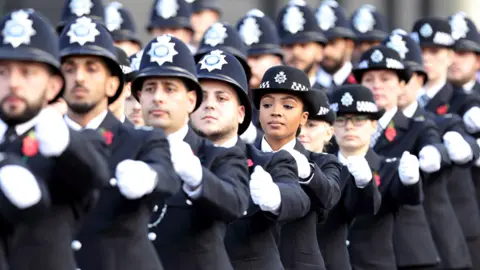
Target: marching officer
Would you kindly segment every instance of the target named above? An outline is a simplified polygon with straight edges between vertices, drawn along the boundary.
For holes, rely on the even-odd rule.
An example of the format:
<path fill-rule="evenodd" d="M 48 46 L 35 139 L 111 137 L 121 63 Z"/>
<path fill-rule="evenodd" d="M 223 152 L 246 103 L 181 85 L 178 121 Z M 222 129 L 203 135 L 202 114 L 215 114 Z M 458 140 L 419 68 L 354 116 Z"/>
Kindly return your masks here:
<path fill-rule="evenodd" d="M 0 146 L 0 151 L 19 155 L 35 177 L 44 181 L 51 203 L 47 212 L 32 223 L 20 223 L 4 237 L 6 254 L 9 269 L 72 269 L 75 265 L 73 253 L 69 245 L 79 221 L 88 209 L 87 205 L 92 203 L 90 194 L 107 183 L 109 178 L 106 158 L 105 145 L 98 133 L 88 131 L 80 133 L 69 129 L 60 113 L 52 108 L 45 108 L 49 101 L 54 101 L 63 93 L 64 79 L 60 71 L 58 39 L 54 29 L 42 15 L 31 10 L 16 10 L 4 17 L 0 24 L 2 30 L 0 50 L 1 65 L 0 128 L 3 140 Z M 25 180 L 25 184 L 22 196 L 16 199 L 20 207 L 27 207 L 41 200 L 39 190 L 30 184 L 27 179 L 16 179 L 18 184 Z M 2 202 L 2 208 L 7 205 Z"/>
<path fill-rule="evenodd" d="M 202 58 L 197 65 L 197 75 L 203 90 L 202 104 L 192 115 L 192 124 L 198 133 L 211 140 L 214 144 L 225 147 L 238 146 L 245 154 L 249 162 L 250 184 L 250 204 L 246 214 L 242 217 L 228 225 L 225 240 L 226 248 L 234 269 L 283 269 L 278 250 L 276 239 L 278 235 L 277 224 L 283 222 L 300 218 L 308 212 L 310 205 L 310 200 L 300 187 L 298 180 L 295 160 L 288 152 L 282 151 L 273 154 L 269 153 L 263 153 L 250 144 L 246 144 L 237 137 L 246 131 L 251 117 L 251 103 L 247 94 L 248 84 L 243 68 L 240 63 L 235 57 L 220 50 L 214 50 Z"/>
<path fill-rule="evenodd" d="M 193 40 L 192 44 L 195 46 L 198 46 L 207 29 L 212 25 L 220 20 L 222 13 L 220 4 L 218 0 L 187 0 L 188 3 L 190 3 L 192 9 L 191 22 L 194 32 Z"/>
<path fill-rule="evenodd" d="M 452 50 L 455 46 L 455 42 L 450 25 L 446 19 L 438 18 L 425 18 L 415 22 L 412 35 L 418 39 L 422 52 L 424 63 L 429 79 L 419 97 L 419 104 L 427 110 L 438 115 L 449 113 L 458 114 L 463 120 L 468 132 L 474 134 L 480 131 L 480 103 L 477 95 L 469 95 L 463 91 L 454 88 L 447 80 L 449 66 L 452 62 Z M 448 192 L 469 247 L 470 253 L 478 257 L 476 251 L 480 249 L 479 245 L 480 239 L 480 215 L 475 190 L 469 165 L 476 160 L 472 159 L 467 165 L 453 165 L 448 184 Z"/>
<path fill-rule="evenodd" d="M 287 150 L 296 160 L 300 184 L 310 199 L 310 211 L 302 218 L 284 224 L 281 231 L 279 249 L 282 262 L 285 269 L 325 269 L 324 263 L 316 237 L 317 223 L 325 220 L 327 212 L 333 208 L 341 196 L 339 184 L 342 166 L 333 155 L 311 153 L 305 149 L 296 137 L 300 133 L 301 127 L 305 125 L 309 114 L 318 114 L 320 107 L 315 95 L 310 87 L 310 82 L 307 74 L 297 68 L 285 66 L 276 66 L 269 69 L 263 77 L 259 88 L 252 89 L 253 104 L 259 111 L 261 124 L 265 133 L 262 139 L 256 142 L 255 146 L 264 152 L 276 152 L 280 150 Z"/>
<path fill-rule="evenodd" d="M 119 2 L 110 2 L 105 8 L 105 23 L 107 28 L 110 32 L 114 40 L 115 46 L 119 47 L 124 50 L 127 55 L 130 56 L 140 51 L 142 47 L 142 43 L 137 35 L 135 22 L 129 10 L 123 7 L 123 5 Z"/>
<path fill-rule="evenodd" d="M 155 0 L 151 9 L 150 19 L 147 28 L 148 32 L 152 38 L 165 34 L 169 34 L 179 39 L 187 45 L 192 53 L 196 51 L 196 48 L 190 45 L 192 41 L 194 32 L 191 23 L 191 18 L 192 12 L 190 4 L 185 1 L 187 0 Z"/>
<path fill-rule="evenodd" d="M 392 158 L 386 159 L 376 154 L 370 145 L 372 136 L 376 132 L 378 122 L 384 114 L 385 110 L 378 107 L 371 91 L 362 85 L 339 86 L 333 93 L 331 106 L 338 113 L 334 126 L 336 134 L 335 138 L 339 147 L 338 159 L 346 163 L 352 158 L 365 157 L 371 170 L 374 181 L 382 196 L 381 207 L 377 214 L 365 215 L 356 217 L 349 231 L 349 247 L 352 269 L 396 269 L 395 256 L 392 241 L 395 214 L 401 205 L 415 205 L 421 203 L 421 189 L 418 158 L 405 151 L 400 159 Z"/>
<path fill-rule="evenodd" d="M 102 0 L 65 0 L 60 19 L 56 29 L 59 36 L 67 24 L 76 19 L 83 16 L 87 16 L 100 22 L 104 22 L 105 11 L 103 5 Z"/>
<path fill-rule="evenodd" d="M 352 30 L 346 17 L 344 9 L 336 1 L 330 0 L 325 0 L 320 5 L 315 13 L 318 25 L 325 34 L 328 40 L 323 52 L 323 57 L 320 62 L 320 67 L 316 75 L 313 87 L 317 89 L 329 89 L 346 84 L 355 84 L 356 82 L 351 72 L 353 67 L 351 61 L 354 45 L 355 34 Z"/>
<path fill-rule="evenodd" d="M 158 269 L 162 266 L 147 236 L 146 229 L 154 201 L 164 199 L 178 191 L 180 187 L 180 180 L 174 172 L 170 157 L 169 144 L 163 132 L 149 129 L 136 129 L 128 127 L 120 121 L 108 110 L 108 106 L 122 95 L 124 75 L 118 61 L 116 49 L 106 27 L 87 17 L 81 17 L 69 24 L 60 37 L 62 71 L 66 79 L 66 90 L 64 96 L 69 106 L 65 120 L 74 129 L 94 129 L 104 137 L 111 153 L 109 159 L 110 181 L 97 195 L 98 200 L 92 211 L 86 218 L 76 238 L 71 244 L 76 253 L 77 262 L 80 269 L 102 270 L 115 269 Z"/>
<path fill-rule="evenodd" d="M 445 136 L 445 147 L 438 144 L 439 139 L 435 139 L 433 145 L 442 155 L 441 162 L 428 162 L 429 166 L 420 166 L 423 172 L 423 190 L 425 195 L 423 204 L 437 252 L 428 247 L 428 234 L 418 230 L 421 218 L 419 206 L 400 209 L 395 228 L 394 241 L 397 257 L 397 265 L 405 267 L 412 267 L 435 268 L 439 258 L 445 266 L 456 260 L 459 262 L 463 260 L 467 252 L 467 248 L 461 228 L 450 200 L 447 189 L 447 182 L 450 172 L 448 158 L 455 163 L 464 163 L 475 157 L 470 145 L 476 146 L 475 141 L 472 137 L 468 143 L 464 141 L 470 137 L 464 128 L 461 118 L 455 115 L 449 114 L 435 116 L 430 112 L 425 111 L 417 102 L 417 95 L 428 78 L 423 63 L 421 48 L 404 30 L 396 29 L 382 43 L 391 48 L 396 50 L 402 58 L 405 65 L 411 72 L 411 78 L 398 98 L 398 107 L 407 118 L 416 120 L 409 130 L 416 130 L 415 126 L 432 121 L 436 122 L 441 136 L 449 132 L 455 132 Z M 432 147 L 432 154 L 424 150 L 420 159 L 421 164 L 428 160 L 433 161 L 435 154 Z M 413 230 L 405 225 L 408 220 L 405 218 L 417 216 L 417 229 Z M 413 231 L 422 232 L 412 237 L 406 237 L 403 233 L 411 236 Z M 419 134 L 419 137 L 429 137 L 431 142 L 432 136 Z M 399 243 L 409 244 L 400 249 Z M 397 153 L 393 150 L 392 154 L 399 154 L 400 148 Z M 417 215 L 413 215 L 416 209 Z M 408 143 L 403 145 L 408 147 Z"/>
<path fill-rule="evenodd" d="M 247 158 L 236 145 L 230 148 L 218 147 L 197 135 L 189 125 L 189 115 L 199 107 L 202 102 L 202 91 L 196 77 L 196 65 L 193 57 L 185 44 L 177 38 L 167 35 L 162 35 L 154 39 L 148 44 L 142 57 L 139 72 L 132 84 L 132 92 L 139 100 L 142 107 L 144 118 L 147 125 L 164 130 L 169 139 L 174 167 L 177 174 L 183 180 L 182 189 L 164 203 L 158 200 L 150 225 L 149 237 L 162 261 L 164 269 L 232 269 L 223 240 L 227 223 L 241 217 L 247 211 L 249 199 Z"/>
<path fill-rule="evenodd" d="M 339 184 L 342 194 L 340 200 L 328 214 L 326 221 L 317 225 L 317 236 L 319 244 L 325 263 L 326 268 L 331 270 L 340 269 L 351 269 L 348 251 L 346 244 L 349 226 L 357 215 L 373 215 L 377 213 L 381 203 L 381 197 L 374 180 L 367 161 L 364 157 L 353 157 L 344 163 Z M 307 123 L 303 126 L 300 134 L 298 138 L 302 143 L 306 149 L 315 153 L 323 153 L 325 144 L 329 143 L 333 133 L 333 126 L 335 119 L 335 113 L 330 107 L 327 96 L 323 91 L 314 91 L 316 98 L 320 105 L 320 109 L 318 113 L 313 115 L 309 115 Z"/>
<path fill-rule="evenodd" d="M 326 44 L 327 40 L 317 24 L 313 10 L 303 1 L 296 1 L 292 0 L 279 11 L 275 23 L 279 34 L 281 47 L 284 53 L 284 60 L 285 64 L 301 70 L 307 74 L 311 86 L 315 81 L 315 77 L 318 70 L 317 63 L 321 61 L 323 56 L 323 48 Z"/>
<path fill-rule="evenodd" d="M 358 63 L 360 58 L 363 53 L 372 47 L 380 44 L 387 36 L 389 32 L 386 17 L 373 6 L 369 4 L 366 4 L 357 9 L 350 18 L 350 24 L 356 36 L 355 39 L 355 46 L 352 57 L 352 62 Z"/>

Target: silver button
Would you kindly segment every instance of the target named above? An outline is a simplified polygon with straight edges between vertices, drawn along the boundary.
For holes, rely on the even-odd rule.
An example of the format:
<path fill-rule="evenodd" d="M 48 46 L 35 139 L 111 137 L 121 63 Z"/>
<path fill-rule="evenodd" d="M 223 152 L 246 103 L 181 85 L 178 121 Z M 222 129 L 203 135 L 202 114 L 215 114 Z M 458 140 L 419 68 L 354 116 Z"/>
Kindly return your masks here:
<path fill-rule="evenodd" d="M 348 240 L 346 240 L 346 245 L 349 246 L 350 245 L 350 241 Z"/>
<path fill-rule="evenodd" d="M 191 201 L 187 199 L 186 202 L 187 205 L 192 205 L 193 204 L 192 201 Z"/>
<path fill-rule="evenodd" d="M 247 211 L 244 211 L 243 215 L 245 216 L 249 213 Z"/>
<path fill-rule="evenodd" d="M 153 209 L 153 212 L 157 212 L 158 210 L 158 205 L 155 205 Z"/>
<path fill-rule="evenodd" d="M 150 241 L 155 241 L 157 236 L 155 233 L 151 232 L 149 234 L 148 232 L 148 237 Z"/>
<path fill-rule="evenodd" d="M 81 242 L 77 240 L 73 240 L 71 244 L 71 248 L 75 251 L 76 251 L 80 250 L 82 246 Z"/>
<path fill-rule="evenodd" d="M 113 178 L 111 178 L 109 182 L 110 185 L 112 186 L 116 186 L 117 184 L 117 179 Z"/>

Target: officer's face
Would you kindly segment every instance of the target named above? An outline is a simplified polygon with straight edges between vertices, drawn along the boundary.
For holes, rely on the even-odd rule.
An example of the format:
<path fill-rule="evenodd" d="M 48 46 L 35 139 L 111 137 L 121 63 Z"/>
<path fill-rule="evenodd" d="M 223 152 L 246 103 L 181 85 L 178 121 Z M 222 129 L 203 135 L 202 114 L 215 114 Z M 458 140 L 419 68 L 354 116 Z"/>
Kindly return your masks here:
<path fill-rule="evenodd" d="M 430 83 L 437 83 L 442 80 L 446 79 L 448 67 L 449 67 L 452 61 L 452 50 L 445 48 L 435 48 L 424 47 L 422 50 L 422 55 L 424 63 L 424 66 L 429 78 Z"/>
<path fill-rule="evenodd" d="M 454 52 L 452 56 L 452 63 L 448 70 L 448 75 L 449 81 L 451 81 L 454 85 L 458 86 L 462 86 L 470 81 L 475 79 L 477 70 L 480 68 L 480 60 L 478 56 L 473 52 Z"/>
<path fill-rule="evenodd" d="M 189 30 L 182 28 L 153 28 L 150 32 L 151 37 L 155 37 L 168 34 L 179 39 L 186 44 L 190 44 L 192 37 L 193 33 Z"/>
<path fill-rule="evenodd" d="M 414 102 L 417 98 L 417 94 L 419 90 L 423 87 L 424 81 L 424 76 L 423 76 L 418 73 L 414 72 L 408 83 L 406 85 L 401 92 L 398 99 L 398 108 L 403 109 Z"/>
<path fill-rule="evenodd" d="M 144 122 L 142 114 L 142 110 L 139 102 L 131 95 L 126 98 L 125 103 L 125 114 L 126 116 L 134 125 L 139 126 L 144 126 Z"/>
<path fill-rule="evenodd" d="M 380 44 L 380 41 L 370 41 L 368 42 L 362 42 L 355 44 L 355 45 L 352 56 L 354 62 L 359 62 L 361 55 L 372 47 Z"/>
<path fill-rule="evenodd" d="M 115 46 L 120 48 L 125 51 L 125 52 L 129 57 L 141 50 L 141 49 L 140 45 L 134 42 L 130 41 L 116 41 L 115 44 Z"/>
<path fill-rule="evenodd" d="M 315 67 L 318 59 L 319 60 L 323 54 L 323 50 L 322 46 L 314 42 L 308 42 L 308 43 L 288 45 L 283 45 L 282 48 L 285 54 L 284 56 L 284 60 L 287 65 L 295 67 L 303 71 L 309 75 L 315 75 L 309 73 L 316 71 Z"/>
<path fill-rule="evenodd" d="M 15 125 L 27 121 L 32 118 L 51 100 L 59 93 L 63 85 L 63 81 L 60 76 L 54 75 L 46 64 L 32 62 L 12 61 L 0 61 L 0 118 L 8 124 Z"/>
<path fill-rule="evenodd" d="M 258 88 L 261 82 L 261 80 L 265 72 L 270 68 L 274 66 L 281 65 L 282 63 L 280 57 L 275 55 L 269 54 L 263 54 L 265 55 L 253 56 L 248 56 L 248 62 L 249 66 L 252 72 L 252 75 L 249 84 L 251 88 Z"/>
<path fill-rule="evenodd" d="M 361 149 L 368 149 L 369 147 L 371 138 L 377 128 L 377 121 L 371 120 L 362 116 L 361 118 L 356 119 L 352 120 L 348 118 L 357 117 L 354 115 L 351 114 L 336 118 L 339 120 L 334 123 L 335 140 L 339 146 L 340 150 L 345 151 L 357 151 Z"/>
<path fill-rule="evenodd" d="M 194 30 L 194 41 L 197 45 L 201 40 L 206 30 L 213 24 L 218 21 L 219 17 L 218 13 L 212 10 L 201 10 L 203 11 L 193 13 L 191 17 L 191 24 Z"/>
<path fill-rule="evenodd" d="M 315 120 L 308 120 L 306 124 L 302 127 L 300 135 L 298 137 L 299 140 L 307 150 L 318 153 L 323 152 L 325 144 L 327 144 L 330 140 L 333 135 L 333 127 L 328 123 L 323 121 Z"/>
<path fill-rule="evenodd" d="M 259 120 L 267 138 L 272 139 L 286 143 L 296 137 L 297 130 L 300 126 L 304 126 L 308 118 L 308 112 L 303 111 L 304 106 L 302 101 L 296 96 L 282 93 L 277 93 L 273 94 L 268 94 L 262 97 L 260 104 L 259 115 Z"/>
<path fill-rule="evenodd" d="M 203 91 L 203 97 L 201 106 L 191 115 L 192 123 L 195 129 L 203 136 L 208 138 L 215 143 L 221 143 L 222 139 L 224 141 L 236 136 L 239 124 L 243 123 L 245 115 L 245 107 L 241 106 L 235 89 L 227 83 L 209 80 L 203 80 L 201 84 Z"/>
<path fill-rule="evenodd" d="M 62 71 L 66 80 L 66 85 L 64 97 L 69 107 L 69 109 L 78 114 L 84 114 L 96 109 L 100 111 L 107 109 L 108 103 L 108 97 L 114 96 L 120 82 L 118 77 L 112 75 L 106 64 L 100 57 L 88 56 L 73 56 L 65 59 L 62 64 Z"/>
<path fill-rule="evenodd" d="M 400 94 L 405 85 L 404 81 L 400 81 L 396 72 L 389 70 L 372 70 L 364 73 L 361 83 L 363 85 L 370 89 L 374 95 L 375 101 L 378 107 L 388 110 L 396 106 L 397 106 L 397 101 Z"/>
<path fill-rule="evenodd" d="M 183 127 L 188 121 L 189 115 L 195 107 L 196 99 L 196 91 L 189 91 L 189 90 L 181 79 L 165 77 L 166 78 L 149 78 L 144 81 L 141 91 L 138 93 L 145 123 L 150 126 L 158 128 L 162 128 L 167 135 L 176 131 Z"/>
<path fill-rule="evenodd" d="M 343 66 L 346 61 L 350 61 L 351 56 L 353 48 L 353 41 L 341 38 L 337 38 L 339 39 L 334 39 L 329 41 L 325 47 L 324 51 L 324 55 L 322 60 L 321 65 L 324 70 L 330 74 L 333 74 L 339 70 Z"/>

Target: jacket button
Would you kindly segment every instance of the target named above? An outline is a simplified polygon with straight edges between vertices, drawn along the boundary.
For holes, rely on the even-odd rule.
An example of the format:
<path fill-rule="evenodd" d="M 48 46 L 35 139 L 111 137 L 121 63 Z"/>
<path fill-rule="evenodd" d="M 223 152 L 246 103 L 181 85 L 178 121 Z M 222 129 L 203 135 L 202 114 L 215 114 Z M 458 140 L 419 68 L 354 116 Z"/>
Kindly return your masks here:
<path fill-rule="evenodd" d="M 148 237 L 150 241 L 155 241 L 157 236 L 156 235 L 155 233 L 151 232 L 149 234 L 148 232 Z"/>
<path fill-rule="evenodd" d="M 349 246 L 350 245 L 350 241 L 346 240 L 346 245 Z"/>
<path fill-rule="evenodd" d="M 158 205 L 155 205 L 153 209 L 153 212 L 157 212 L 158 210 Z"/>
<path fill-rule="evenodd" d="M 187 205 L 192 205 L 192 202 L 191 201 L 187 199 L 186 202 Z"/>
<path fill-rule="evenodd" d="M 73 240 L 71 244 L 71 248 L 75 251 L 76 251 L 80 250 L 82 246 L 81 242 L 77 240 Z"/>
<path fill-rule="evenodd" d="M 113 178 L 111 178 L 109 182 L 110 185 L 112 186 L 116 186 L 117 184 L 117 179 Z"/>
<path fill-rule="evenodd" d="M 247 211 L 244 211 L 243 215 L 245 216 L 249 213 Z"/>

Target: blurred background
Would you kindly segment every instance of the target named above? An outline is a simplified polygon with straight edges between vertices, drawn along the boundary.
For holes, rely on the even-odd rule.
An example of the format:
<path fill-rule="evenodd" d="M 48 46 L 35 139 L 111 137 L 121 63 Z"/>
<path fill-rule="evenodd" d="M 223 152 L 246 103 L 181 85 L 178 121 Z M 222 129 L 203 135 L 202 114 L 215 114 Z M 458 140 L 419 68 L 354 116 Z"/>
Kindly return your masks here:
<path fill-rule="evenodd" d="M 354 10 L 364 4 L 372 4 L 387 16 L 391 30 L 398 28 L 402 28 L 409 31 L 414 21 L 419 18 L 426 16 L 439 16 L 446 17 L 458 11 L 464 11 L 479 27 L 480 23 L 480 16 L 477 15 L 480 11 L 480 0 L 337 0 L 346 10 L 348 17 L 352 14 Z M 279 9 L 289 1 L 287 0 L 219 0 L 222 4 L 223 14 L 222 19 L 233 24 L 249 10 L 253 8 L 259 8 L 274 19 Z M 0 10 L 2 15 L 14 9 L 25 8 L 33 8 L 41 12 L 51 19 L 52 23 L 56 24 L 59 20 L 61 9 L 64 3 L 64 0 L 0 0 Z M 154 0 L 117 0 L 131 11 L 136 21 L 137 26 L 141 39 L 145 42 L 149 41 L 145 29 Z M 313 8 L 317 8 L 321 1 L 319 0 L 305 0 Z M 114 1 L 103 0 L 104 4 Z"/>

